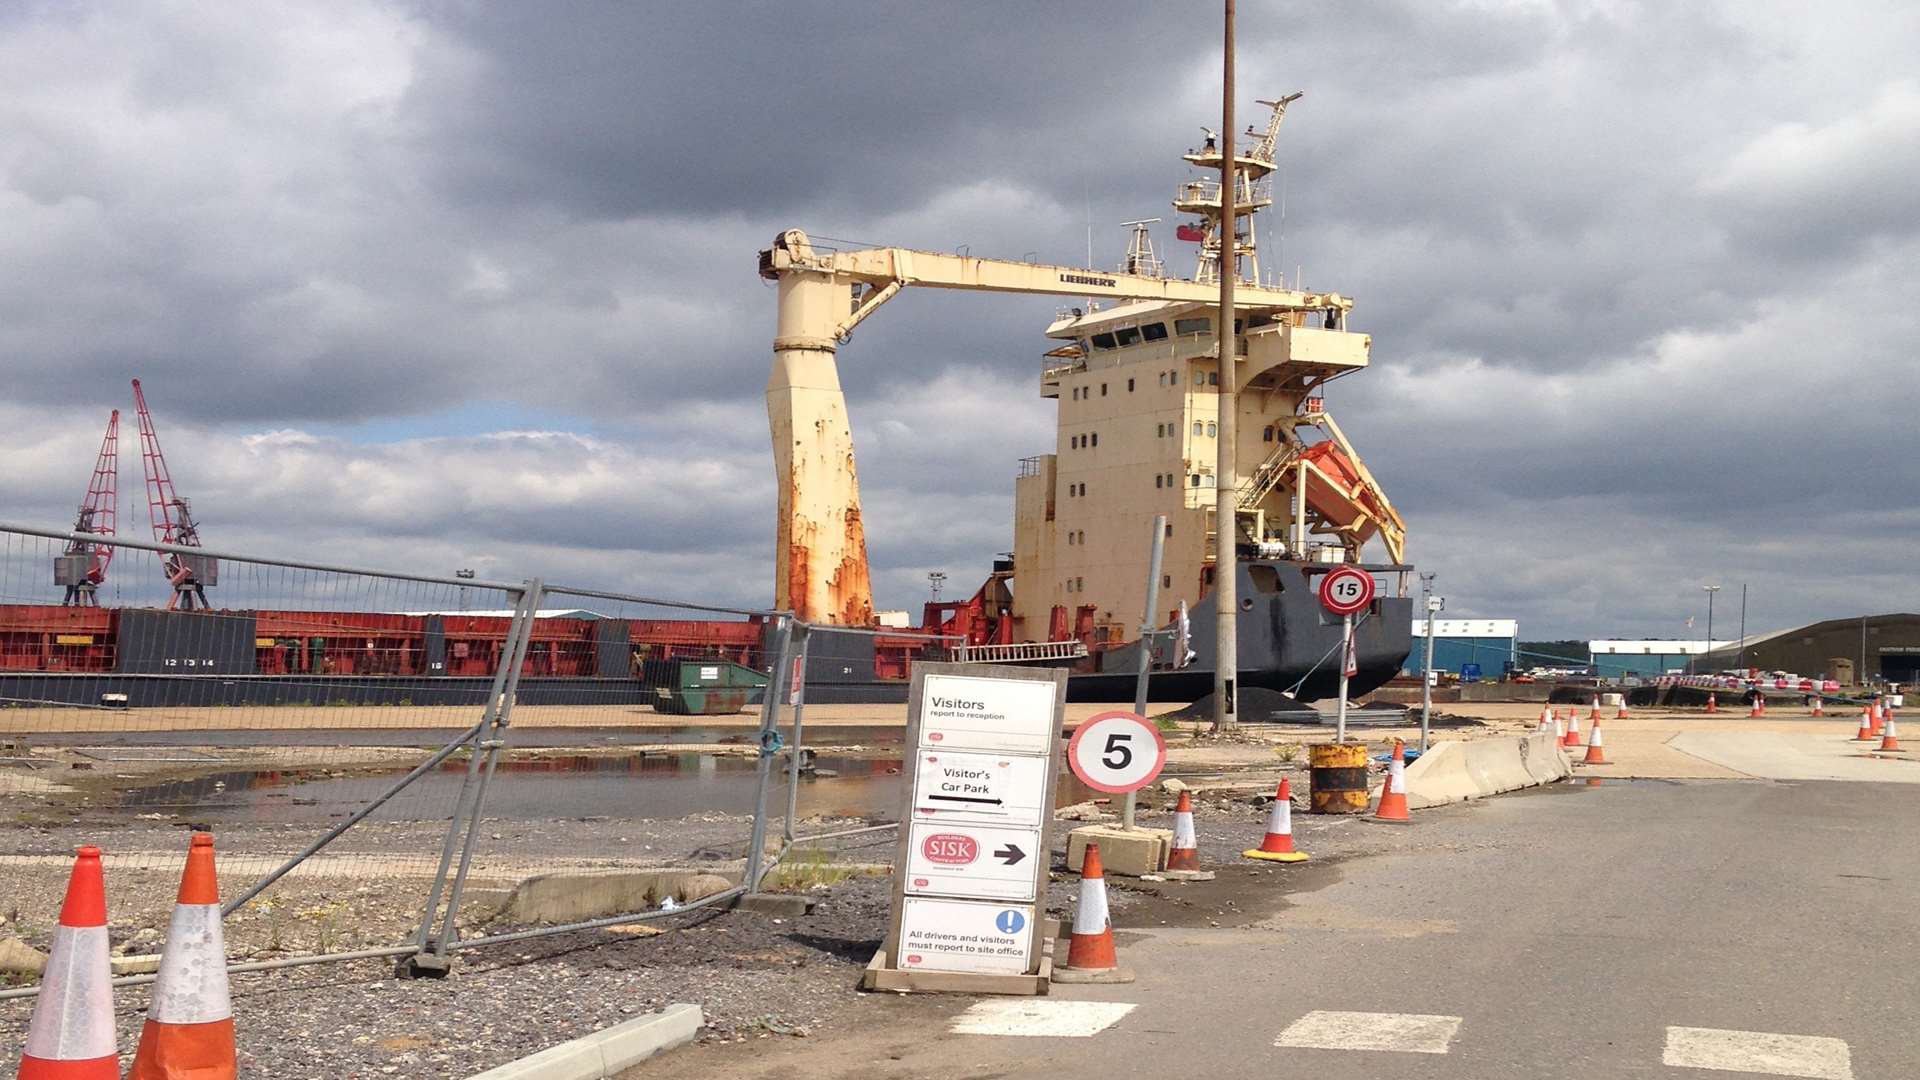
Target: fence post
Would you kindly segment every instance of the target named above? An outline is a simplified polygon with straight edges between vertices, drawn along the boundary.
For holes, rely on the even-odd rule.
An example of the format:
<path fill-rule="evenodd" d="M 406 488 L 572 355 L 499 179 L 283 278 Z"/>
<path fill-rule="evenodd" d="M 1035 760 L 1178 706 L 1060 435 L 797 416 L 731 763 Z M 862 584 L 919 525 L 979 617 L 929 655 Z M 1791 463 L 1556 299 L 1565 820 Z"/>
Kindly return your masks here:
<path fill-rule="evenodd" d="M 778 614 L 775 634 L 774 659 L 761 715 L 755 809 L 742 884 L 749 893 L 758 890 L 763 869 L 772 758 L 780 750 L 779 710 L 786 693 L 794 620 L 789 613 Z"/>
<path fill-rule="evenodd" d="M 473 750 L 445 836 L 441 857 L 415 937 L 415 954 L 402 959 L 396 967 L 397 977 L 444 977 L 451 968 L 444 949 L 469 865 L 486 779 L 490 778 L 525 656 L 539 602 L 540 586 L 538 580 L 528 582 L 518 597 L 480 724 L 474 733 Z M 454 883 L 447 921 L 438 942 L 432 932 L 453 860 L 454 849 L 465 832 L 458 877 Z M 481 771 L 483 756 L 487 767 L 483 778 Z"/>
<path fill-rule="evenodd" d="M 795 628 L 799 638 L 797 662 L 789 665 L 789 707 L 791 711 L 791 737 L 789 741 L 789 786 L 784 829 L 784 843 L 790 847 L 796 840 L 796 823 L 799 782 L 803 764 L 804 744 L 803 738 L 805 679 L 811 636 L 810 627 L 804 623 L 797 623 Z M 792 683 L 792 669 L 796 669 L 802 677 L 797 685 Z"/>

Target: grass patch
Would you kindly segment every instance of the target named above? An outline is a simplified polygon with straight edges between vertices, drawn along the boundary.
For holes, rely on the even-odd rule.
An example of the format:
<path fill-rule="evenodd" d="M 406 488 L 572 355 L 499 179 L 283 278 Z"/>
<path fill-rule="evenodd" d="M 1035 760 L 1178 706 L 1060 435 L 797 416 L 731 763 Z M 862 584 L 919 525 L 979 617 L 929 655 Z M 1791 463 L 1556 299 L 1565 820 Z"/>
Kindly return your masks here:
<path fill-rule="evenodd" d="M 802 892 L 834 885 L 864 873 L 873 872 L 864 868 L 833 863 L 828 853 L 817 848 L 793 851 L 765 880 L 766 887 L 774 891 Z"/>

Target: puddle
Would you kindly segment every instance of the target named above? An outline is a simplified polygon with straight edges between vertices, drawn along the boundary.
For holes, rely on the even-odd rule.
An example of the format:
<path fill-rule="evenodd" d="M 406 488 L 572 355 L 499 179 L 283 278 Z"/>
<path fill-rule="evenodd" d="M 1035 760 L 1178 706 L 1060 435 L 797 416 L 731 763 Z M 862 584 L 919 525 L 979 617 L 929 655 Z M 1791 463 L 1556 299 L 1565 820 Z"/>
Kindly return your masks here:
<path fill-rule="evenodd" d="M 753 758 L 677 753 L 611 756 L 549 756 L 502 761 L 487 793 L 487 815 L 507 820 L 543 820 L 591 817 L 630 819 L 671 818 L 700 813 L 750 814 L 754 805 L 756 764 Z M 352 813 L 409 770 L 398 769 L 340 777 L 317 776 L 314 770 L 227 771 L 110 792 L 96 798 L 91 808 L 96 813 L 132 811 L 186 816 L 201 815 L 227 822 L 275 824 L 334 820 Z M 901 760 L 821 755 L 814 757 L 815 774 L 799 781 L 798 808 L 801 815 L 892 820 L 907 796 Z M 436 820 L 449 814 L 465 776 L 465 763 L 450 763 L 414 782 L 373 814 L 372 821 Z M 1056 788 L 1056 807 L 1103 797 L 1064 772 Z M 770 796 L 775 808 L 783 806 L 787 792 L 783 759 Z"/>

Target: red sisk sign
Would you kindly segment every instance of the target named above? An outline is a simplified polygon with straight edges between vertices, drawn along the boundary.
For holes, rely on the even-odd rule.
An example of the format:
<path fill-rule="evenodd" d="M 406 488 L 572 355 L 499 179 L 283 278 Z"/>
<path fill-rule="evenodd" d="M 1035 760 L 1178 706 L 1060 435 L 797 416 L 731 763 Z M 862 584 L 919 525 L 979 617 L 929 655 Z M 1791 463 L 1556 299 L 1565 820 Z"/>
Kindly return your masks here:
<path fill-rule="evenodd" d="M 973 863 L 978 858 L 979 846 L 974 838 L 959 833 L 938 833 L 927 836 L 922 842 L 922 855 L 933 863 L 945 865 L 965 865 Z"/>

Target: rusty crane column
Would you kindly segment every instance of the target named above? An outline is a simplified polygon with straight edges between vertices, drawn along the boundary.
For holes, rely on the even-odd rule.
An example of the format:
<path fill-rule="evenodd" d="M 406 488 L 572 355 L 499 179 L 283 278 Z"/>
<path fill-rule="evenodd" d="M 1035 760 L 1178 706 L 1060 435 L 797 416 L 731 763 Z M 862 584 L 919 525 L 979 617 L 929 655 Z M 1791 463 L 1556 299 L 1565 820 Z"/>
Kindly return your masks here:
<path fill-rule="evenodd" d="M 864 625 L 872 621 L 872 599 L 850 425 L 836 364 L 836 334 L 852 307 L 852 286 L 828 272 L 788 271 L 778 276 L 778 318 L 767 398 L 778 490 L 776 607 L 792 611 L 800 620 L 817 623 Z"/>

